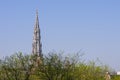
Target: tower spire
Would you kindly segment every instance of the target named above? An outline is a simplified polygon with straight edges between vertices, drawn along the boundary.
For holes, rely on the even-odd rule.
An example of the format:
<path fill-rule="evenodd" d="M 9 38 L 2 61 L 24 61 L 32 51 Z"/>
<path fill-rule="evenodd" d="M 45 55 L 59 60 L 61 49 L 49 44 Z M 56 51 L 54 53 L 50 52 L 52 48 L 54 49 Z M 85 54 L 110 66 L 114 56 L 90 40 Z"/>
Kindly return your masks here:
<path fill-rule="evenodd" d="M 38 12 L 36 9 L 36 19 L 34 27 L 34 31 L 33 38 L 32 49 L 32 53 L 40 57 L 42 57 L 42 49 L 41 38 L 39 25 Z"/>

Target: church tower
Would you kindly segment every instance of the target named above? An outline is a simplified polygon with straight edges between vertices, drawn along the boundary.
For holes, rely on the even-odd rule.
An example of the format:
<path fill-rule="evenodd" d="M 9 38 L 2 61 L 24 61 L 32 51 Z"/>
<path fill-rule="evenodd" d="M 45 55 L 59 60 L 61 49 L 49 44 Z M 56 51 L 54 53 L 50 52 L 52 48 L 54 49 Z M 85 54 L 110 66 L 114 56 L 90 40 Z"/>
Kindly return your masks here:
<path fill-rule="evenodd" d="M 42 49 L 41 38 L 40 31 L 39 22 L 38 15 L 38 11 L 36 11 L 36 19 L 34 27 L 34 31 L 33 38 L 32 49 L 32 53 L 40 57 L 42 57 Z"/>

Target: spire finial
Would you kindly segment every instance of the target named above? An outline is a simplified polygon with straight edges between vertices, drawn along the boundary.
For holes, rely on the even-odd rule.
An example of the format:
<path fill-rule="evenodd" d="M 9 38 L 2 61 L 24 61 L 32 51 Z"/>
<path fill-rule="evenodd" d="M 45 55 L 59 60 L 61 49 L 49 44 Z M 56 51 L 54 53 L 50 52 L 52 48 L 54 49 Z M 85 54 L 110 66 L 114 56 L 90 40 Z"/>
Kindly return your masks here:
<path fill-rule="evenodd" d="M 36 9 L 36 24 L 37 22 L 39 26 L 38 15 L 38 9 Z"/>
<path fill-rule="evenodd" d="M 36 9 L 36 14 L 38 17 L 38 9 Z"/>

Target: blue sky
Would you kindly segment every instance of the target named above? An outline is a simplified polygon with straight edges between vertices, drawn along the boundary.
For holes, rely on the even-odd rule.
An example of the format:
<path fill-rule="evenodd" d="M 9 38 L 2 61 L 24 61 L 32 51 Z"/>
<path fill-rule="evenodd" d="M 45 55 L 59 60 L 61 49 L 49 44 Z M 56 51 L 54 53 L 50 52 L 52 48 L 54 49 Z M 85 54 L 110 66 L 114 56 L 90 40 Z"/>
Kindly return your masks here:
<path fill-rule="evenodd" d="M 66 53 L 75 53 L 81 50 L 85 53 L 84 58 L 84 59 L 89 60 L 95 60 L 98 58 L 104 63 L 108 65 L 117 70 L 120 70 L 120 61 L 119 63 L 120 57 L 120 9 L 120 0 L 18 0 L 11 0 L 13 1 L 7 0 L 1 0 L 0 3 L 0 57 L 10 55 L 16 52 L 20 51 L 26 54 L 31 54 L 32 42 L 33 32 L 34 22 L 35 24 L 36 9 L 38 9 L 39 15 L 39 19 L 41 31 L 42 43 L 43 47 L 43 51 L 45 54 L 50 51 L 54 50 L 58 52 L 60 51 L 64 51 Z"/>

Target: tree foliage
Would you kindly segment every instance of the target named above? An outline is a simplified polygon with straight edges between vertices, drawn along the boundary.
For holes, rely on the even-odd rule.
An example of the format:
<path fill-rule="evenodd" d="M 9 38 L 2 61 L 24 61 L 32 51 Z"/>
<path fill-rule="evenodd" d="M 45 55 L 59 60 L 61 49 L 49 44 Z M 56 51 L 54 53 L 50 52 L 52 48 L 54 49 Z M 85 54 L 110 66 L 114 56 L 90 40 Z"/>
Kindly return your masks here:
<path fill-rule="evenodd" d="M 0 80 L 104 80 L 104 75 L 106 71 L 109 71 L 109 67 L 100 65 L 96 65 L 96 62 L 92 61 L 88 63 L 86 63 L 80 59 L 77 59 L 82 57 L 77 55 L 70 57 L 66 57 L 61 54 L 58 54 L 54 52 L 49 53 L 48 55 L 44 56 L 41 58 L 35 55 L 24 55 L 20 52 L 12 55 L 1 60 L 0 61 Z M 118 80 L 119 77 L 113 77 L 113 80 Z"/>

